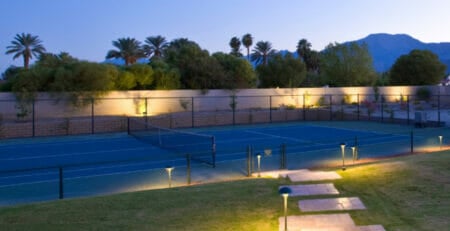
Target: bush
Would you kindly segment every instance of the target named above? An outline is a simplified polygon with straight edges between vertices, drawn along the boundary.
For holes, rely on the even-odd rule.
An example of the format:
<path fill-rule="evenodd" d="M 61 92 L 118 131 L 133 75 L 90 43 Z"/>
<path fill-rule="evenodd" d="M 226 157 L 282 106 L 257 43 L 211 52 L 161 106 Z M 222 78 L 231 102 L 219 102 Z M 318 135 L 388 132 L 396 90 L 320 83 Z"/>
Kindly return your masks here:
<path fill-rule="evenodd" d="M 416 94 L 417 100 L 422 101 L 429 101 L 431 97 L 431 92 L 429 88 L 423 87 L 421 87 L 417 89 Z"/>

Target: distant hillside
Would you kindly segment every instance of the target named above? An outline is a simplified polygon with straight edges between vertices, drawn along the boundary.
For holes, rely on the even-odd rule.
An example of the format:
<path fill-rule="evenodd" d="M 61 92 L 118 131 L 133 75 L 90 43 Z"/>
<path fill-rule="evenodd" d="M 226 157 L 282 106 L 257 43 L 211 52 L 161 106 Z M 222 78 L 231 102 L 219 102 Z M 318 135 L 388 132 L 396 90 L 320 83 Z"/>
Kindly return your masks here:
<path fill-rule="evenodd" d="M 350 42 L 366 43 L 373 58 L 374 62 L 374 66 L 377 71 L 380 72 L 388 71 L 393 64 L 401 55 L 408 54 L 411 50 L 416 49 L 429 50 L 438 55 L 441 61 L 442 62 L 447 65 L 447 71 L 450 71 L 450 42 L 440 43 L 424 43 L 406 34 L 399 34 L 393 35 L 380 33 L 382 34 L 372 34 L 362 39 Z"/>

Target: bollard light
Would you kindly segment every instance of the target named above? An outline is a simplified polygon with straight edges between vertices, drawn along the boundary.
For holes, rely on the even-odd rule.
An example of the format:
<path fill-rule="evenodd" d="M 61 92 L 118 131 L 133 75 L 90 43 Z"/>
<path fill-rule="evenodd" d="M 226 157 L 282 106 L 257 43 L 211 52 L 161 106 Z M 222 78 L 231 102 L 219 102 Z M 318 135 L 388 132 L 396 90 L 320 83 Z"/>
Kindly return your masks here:
<path fill-rule="evenodd" d="M 261 177 L 261 173 L 260 175 L 261 171 L 260 165 L 261 163 L 261 154 L 257 154 L 257 161 L 258 173 L 258 177 Z"/>
<path fill-rule="evenodd" d="M 354 147 L 351 147 L 352 151 L 353 165 L 356 159 L 356 147 L 352 146 Z"/>
<path fill-rule="evenodd" d="M 442 151 L 442 144 L 443 136 L 441 135 L 437 137 L 439 138 L 440 151 L 441 149 Z"/>
<path fill-rule="evenodd" d="M 167 166 L 165 169 L 168 175 L 168 178 L 169 188 L 171 188 L 172 180 L 172 172 L 174 168 L 173 166 Z"/>
<path fill-rule="evenodd" d="M 284 215 L 285 219 L 284 226 L 284 230 L 287 231 L 287 203 L 289 194 L 293 191 L 288 187 L 283 187 L 279 189 L 279 194 L 283 197 L 284 207 Z"/>
<path fill-rule="evenodd" d="M 345 143 L 341 143 L 340 145 L 342 154 L 342 170 L 344 171 L 346 170 L 345 163 L 345 148 L 346 144 Z"/>

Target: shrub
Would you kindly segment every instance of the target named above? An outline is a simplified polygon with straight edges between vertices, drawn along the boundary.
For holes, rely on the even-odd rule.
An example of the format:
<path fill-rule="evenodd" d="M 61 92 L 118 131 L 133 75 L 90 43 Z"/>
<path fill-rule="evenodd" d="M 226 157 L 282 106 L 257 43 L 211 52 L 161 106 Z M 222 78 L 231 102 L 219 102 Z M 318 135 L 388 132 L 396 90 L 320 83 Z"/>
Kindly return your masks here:
<path fill-rule="evenodd" d="M 431 92 L 429 88 L 425 87 L 421 87 L 417 89 L 416 94 L 417 100 L 422 101 L 429 101 L 431 97 Z"/>

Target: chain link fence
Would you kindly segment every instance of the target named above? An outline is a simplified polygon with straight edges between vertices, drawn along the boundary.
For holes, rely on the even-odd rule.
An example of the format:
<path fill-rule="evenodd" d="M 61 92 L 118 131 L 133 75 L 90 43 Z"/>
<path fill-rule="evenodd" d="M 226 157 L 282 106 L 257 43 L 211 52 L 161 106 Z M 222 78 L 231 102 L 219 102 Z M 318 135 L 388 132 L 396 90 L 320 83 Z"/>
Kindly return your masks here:
<path fill-rule="evenodd" d="M 19 103 L 14 100 L 0 100 L 0 138 L 10 138 L 31 137 L 123 132 L 127 130 L 127 117 L 143 117 L 149 122 L 161 127 L 176 128 L 233 125 L 301 121 L 375 121 L 389 123 L 414 124 L 418 126 L 444 126 L 450 122 L 450 95 L 433 95 L 426 99 L 422 99 L 415 95 L 351 94 L 315 95 L 309 94 L 293 95 L 229 96 L 166 97 L 101 98 L 85 100 L 84 106 L 73 106 L 68 102 L 45 99 Z"/>

